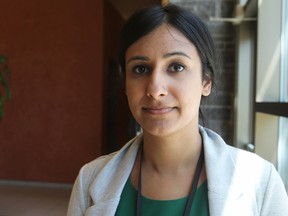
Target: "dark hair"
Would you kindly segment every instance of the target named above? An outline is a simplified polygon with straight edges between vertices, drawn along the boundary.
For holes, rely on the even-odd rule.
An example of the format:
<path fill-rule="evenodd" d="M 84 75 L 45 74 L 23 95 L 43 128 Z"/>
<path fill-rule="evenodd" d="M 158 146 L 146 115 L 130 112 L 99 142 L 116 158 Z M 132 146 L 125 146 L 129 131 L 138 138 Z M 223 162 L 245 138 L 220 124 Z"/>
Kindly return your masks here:
<path fill-rule="evenodd" d="M 155 29 L 164 23 L 171 25 L 185 35 L 194 45 L 197 49 L 202 63 L 202 79 L 211 80 L 214 86 L 214 72 L 216 67 L 217 57 L 213 40 L 205 24 L 200 18 L 189 11 L 172 4 L 165 5 L 167 6 L 154 5 L 141 10 L 132 15 L 123 26 L 120 38 L 120 43 L 119 62 L 122 75 L 125 76 L 125 57 L 127 49 L 135 42 Z"/>

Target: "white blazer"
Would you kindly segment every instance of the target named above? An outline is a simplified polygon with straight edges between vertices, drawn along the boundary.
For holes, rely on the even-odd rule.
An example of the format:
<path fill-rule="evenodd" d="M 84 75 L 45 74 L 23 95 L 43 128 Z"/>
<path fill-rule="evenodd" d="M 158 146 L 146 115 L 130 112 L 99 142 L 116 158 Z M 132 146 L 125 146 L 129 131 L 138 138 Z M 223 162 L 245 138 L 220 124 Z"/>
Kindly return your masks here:
<path fill-rule="evenodd" d="M 288 200 L 284 185 L 273 165 L 254 154 L 241 150 L 237 149 L 226 144 L 219 135 L 212 131 L 200 126 L 199 129 L 203 139 L 208 186 L 208 190 L 209 212 L 211 216 L 254 216 L 258 215 L 265 216 L 288 216 Z M 103 156 L 89 163 L 82 167 L 76 180 L 72 192 L 68 209 L 68 216 L 80 216 L 84 215 L 89 216 L 95 215 L 100 216 L 112 216 L 115 214 L 123 188 L 131 172 L 142 137 L 141 134 L 130 141 L 119 151 L 106 156 Z"/>

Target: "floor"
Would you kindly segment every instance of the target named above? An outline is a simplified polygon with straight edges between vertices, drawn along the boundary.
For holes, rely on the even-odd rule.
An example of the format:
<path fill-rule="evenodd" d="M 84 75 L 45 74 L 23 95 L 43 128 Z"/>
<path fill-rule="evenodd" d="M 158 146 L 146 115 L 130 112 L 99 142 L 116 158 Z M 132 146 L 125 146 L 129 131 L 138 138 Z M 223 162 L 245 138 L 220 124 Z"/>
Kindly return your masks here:
<path fill-rule="evenodd" d="M 66 184 L 59 184 L 27 182 L 5 181 L 0 181 L 0 216 L 66 216 L 67 208 L 71 191 L 72 185 Z"/>

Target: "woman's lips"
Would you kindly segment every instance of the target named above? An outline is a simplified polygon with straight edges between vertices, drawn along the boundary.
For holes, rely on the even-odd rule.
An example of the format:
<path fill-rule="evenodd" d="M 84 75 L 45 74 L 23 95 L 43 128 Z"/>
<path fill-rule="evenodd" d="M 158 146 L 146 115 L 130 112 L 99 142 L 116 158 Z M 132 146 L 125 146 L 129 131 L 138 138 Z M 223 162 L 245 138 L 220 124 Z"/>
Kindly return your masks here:
<path fill-rule="evenodd" d="M 170 112 L 175 108 L 173 107 L 144 107 L 143 110 L 150 114 L 156 114 L 154 115 L 159 114 L 157 115 L 161 114 L 165 114 Z"/>

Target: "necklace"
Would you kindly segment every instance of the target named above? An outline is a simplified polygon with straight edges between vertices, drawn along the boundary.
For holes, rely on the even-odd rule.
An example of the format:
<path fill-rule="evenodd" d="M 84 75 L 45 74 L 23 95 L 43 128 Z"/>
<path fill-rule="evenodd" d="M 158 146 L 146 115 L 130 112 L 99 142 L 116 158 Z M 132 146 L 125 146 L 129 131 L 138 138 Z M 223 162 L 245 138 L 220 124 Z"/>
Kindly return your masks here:
<path fill-rule="evenodd" d="M 184 216 L 188 216 L 190 213 L 195 195 L 202 168 L 204 160 L 204 152 L 203 143 L 201 146 L 201 152 L 198 160 L 195 174 L 192 185 L 191 191 L 188 197 L 188 198 L 185 209 Z M 142 168 L 143 148 L 143 140 L 140 148 L 141 148 L 140 162 L 140 166 L 138 178 L 138 182 L 137 199 L 137 207 L 136 211 L 137 216 L 141 216 L 142 198 L 141 200 L 142 188 Z"/>

